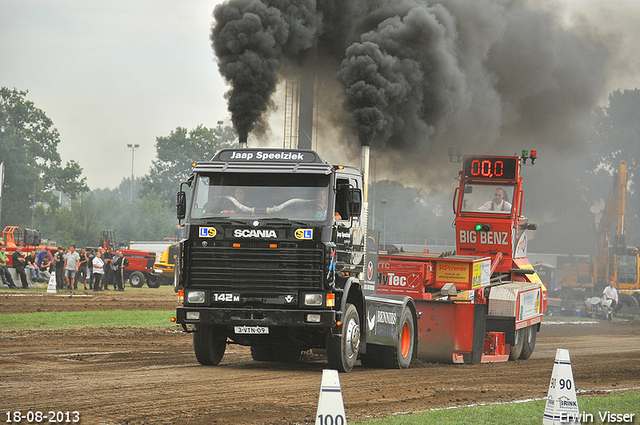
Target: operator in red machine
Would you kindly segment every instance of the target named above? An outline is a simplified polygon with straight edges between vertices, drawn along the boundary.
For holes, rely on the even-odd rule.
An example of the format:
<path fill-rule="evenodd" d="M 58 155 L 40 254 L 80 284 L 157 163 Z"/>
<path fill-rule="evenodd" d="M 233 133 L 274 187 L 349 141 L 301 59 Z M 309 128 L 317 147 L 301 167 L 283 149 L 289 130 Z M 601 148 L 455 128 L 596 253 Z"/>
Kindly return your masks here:
<path fill-rule="evenodd" d="M 505 192 L 502 188 L 498 187 L 495 190 L 493 199 L 480 206 L 478 209 L 480 211 L 499 211 L 510 212 L 512 207 L 511 203 L 509 203 Z"/>

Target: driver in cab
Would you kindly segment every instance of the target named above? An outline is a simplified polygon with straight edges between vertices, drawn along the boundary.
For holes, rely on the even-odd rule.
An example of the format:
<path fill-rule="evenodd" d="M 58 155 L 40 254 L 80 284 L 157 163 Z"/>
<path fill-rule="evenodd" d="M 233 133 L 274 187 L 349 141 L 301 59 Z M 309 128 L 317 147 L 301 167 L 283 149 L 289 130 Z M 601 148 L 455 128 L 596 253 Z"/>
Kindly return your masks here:
<path fill-rule="evenodd" d="M 326 190 L 321 189 L 317 191 L 316 196 L 315 205 L 316 209 L 315 214 L 315 220 L 322 220 L 326 217 L 327 207 L 327 194 Z M 334 220 L 340 220 L 342 219 L 339 213 L 336 211 L 334 214 Z"/>
<path fill-rule="evenodd" d="M 494 198 L 490 201 L 487 202 L 478 208 L 479 211 L 486 211 L 507 212 L 511 212 L 512 204 L 509 203 L 505 192 L 502 188 L 496 188 L 494 194 Z"/>

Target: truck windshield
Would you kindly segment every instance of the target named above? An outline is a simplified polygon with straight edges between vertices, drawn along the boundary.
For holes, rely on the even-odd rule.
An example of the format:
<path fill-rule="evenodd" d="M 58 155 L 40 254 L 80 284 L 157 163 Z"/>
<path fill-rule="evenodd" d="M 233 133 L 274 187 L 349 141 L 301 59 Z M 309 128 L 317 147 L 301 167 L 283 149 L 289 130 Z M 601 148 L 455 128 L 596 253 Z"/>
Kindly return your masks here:
<path fill-rule="evenodd" d="M 500 214 L 510 214 L 512 206 L 514 187 L 513 185 L 469 184 L 465 184 L 462 202 L 461 212 L 486 212 Z"/>
<path fill-rule="evenodd" d="M 295 220 L 326 221 L 330 198 L 329 191 L 330 176 L 309 174 L 293 175 L 289 174 L 231 173 L 198 174 L 195 184 L 190 212 L 192 218 L 228 217 L 233 218 L 283 218 Z"/>

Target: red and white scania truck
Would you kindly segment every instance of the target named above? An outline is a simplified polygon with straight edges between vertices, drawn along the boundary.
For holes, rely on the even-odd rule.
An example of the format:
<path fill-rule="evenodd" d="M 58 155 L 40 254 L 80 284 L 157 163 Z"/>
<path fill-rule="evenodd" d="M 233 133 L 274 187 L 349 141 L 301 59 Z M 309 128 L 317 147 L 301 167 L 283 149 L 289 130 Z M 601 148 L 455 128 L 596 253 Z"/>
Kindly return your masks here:
<path fill-rule="evenodd" d="M 325 349 L 330 367 L 348 373 L 359 359 L 367 367 L 407 368 L 414 358 L 453 363 L 474 363 L 530 357 L 546 304 L 546 289 L 525 257 L 527 231 L 534 228 L 522 215 L 522 179 L 519 171 L 527 157 L 464 157 L 459 186 L 454 195 L 458 255 L 441 256 L 427 253 L 378 253 L 378 232 L 367 230 L 367 189 L 363 176 L 368 175 L 368 148 L 363 148 L 362 169 L 332 165 L 311 150 L 261 149 L 223 149 L 209 161 L 193 163 L 193 172 L 185 184 L 191 187 L 189 205 L 181 184 L 177 205 L 179 220 L 185 220 L 185 238 L 180 242 L 175 269 L 175 283 L 183 303 L 174 319 L 188 332 L 192 332 L 196 358 L 202 365 L 218 365 L 228 344 L 250 345 L 253 358 L 258 361 L 294 361 L 307 349 Z M 482 207 L 498 188 L 508 197 L 511 208 L 488 210 Z"/>

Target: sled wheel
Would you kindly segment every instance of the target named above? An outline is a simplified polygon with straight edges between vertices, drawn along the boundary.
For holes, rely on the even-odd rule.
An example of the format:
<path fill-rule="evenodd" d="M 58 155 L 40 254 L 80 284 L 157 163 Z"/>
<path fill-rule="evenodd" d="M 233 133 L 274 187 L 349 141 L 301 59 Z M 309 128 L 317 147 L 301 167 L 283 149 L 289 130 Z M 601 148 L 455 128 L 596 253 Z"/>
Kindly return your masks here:
<path fill-rule="evenodd" d="M 530 358 L 533 353 L 535 347 L 537 335 L 537 325 L 533 325 L 525 328 L 525 336 L 523 345 L 521 353 L 519 359 L 525 360 Z"/>
<path fill-rule="evenodd" d="M 522 352 L 526 335 L 526 329 L 519 329 L 515 331 L 515 339 L 514 344 L 511 345 L 510 349 L 510 353 L 509 360 L 517 360 L 520 356 Z"/>

